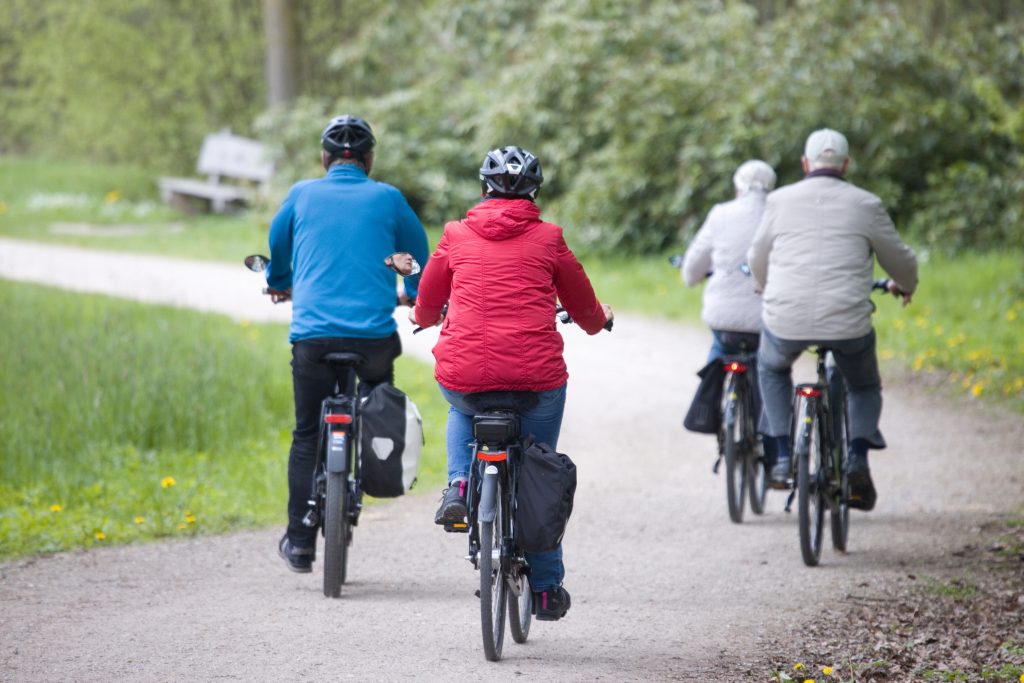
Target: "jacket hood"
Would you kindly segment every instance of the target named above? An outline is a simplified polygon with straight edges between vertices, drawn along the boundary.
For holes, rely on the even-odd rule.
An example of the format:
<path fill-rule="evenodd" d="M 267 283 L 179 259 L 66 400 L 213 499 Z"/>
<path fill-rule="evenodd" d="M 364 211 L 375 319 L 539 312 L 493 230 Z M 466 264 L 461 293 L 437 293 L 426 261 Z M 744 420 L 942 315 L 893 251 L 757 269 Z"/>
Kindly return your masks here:
<path fill-rule="evenodd" d="M 499 241 L 511 238 L 521 234 L 539 221 L 540 210 L 532 201 L 524 199 L 500 199 L 496 198 L 483 201 L 468 211 L 464 223 L 477 234 L 488 240 Z"/>

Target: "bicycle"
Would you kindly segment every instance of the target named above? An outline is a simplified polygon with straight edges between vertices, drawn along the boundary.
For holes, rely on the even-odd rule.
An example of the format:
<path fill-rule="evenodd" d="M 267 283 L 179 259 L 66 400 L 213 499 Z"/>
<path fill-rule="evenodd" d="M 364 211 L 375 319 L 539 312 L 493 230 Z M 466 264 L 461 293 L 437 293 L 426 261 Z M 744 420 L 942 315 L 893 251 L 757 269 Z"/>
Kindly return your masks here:
<path fill-rule="evenodd" d="M 768 471 L 760 438 L 757 432 L 758 412 L 755 399 L 756 387 L 752 384 L 757 382 L 755 361 L 757 351 L 752 351 L 747 343 L 740 341 L 740 354 L 726 356 L 720 359 L 725 372 L 721 428 L 719 435 L 719 458 L 716 462 L 715 472 L 724 458 L 726 474 L 726 491 L 730 519 L 735 523 L 742 523 L 746 498 L 749 498 L 751 510 L 754 514 L 763 514 L 768 480 Z"/>
<path fill-rule="evenodd" d="M 445 531 L 469 533 L 467 558 L 479 572 L 480 587 L 476 593 L 480 600 L 483 650 L 487 661 L 499 661 L 502 655 L 506 615 L 513 642 L 524 644 L 528 637 L 534 611 L 533 598 L 528 581 L 529 565 L 515 535 L 515 512 L 520 468 L 524 448 L 520 414 L 532 408 L 538 399 L 535 393 L 520 391 L 469 393 L 466 400 L 474 407 L 473 426 L 473 456 L 467 493 L 467 521 L 445 524 Z M 570 324 L 573 320 L 561 306 L 556 306 L 556 314 L 561 323 Z M 610 331 L 614 322 L 609 320 L 603 328 Z M 417 326 L 414 333 L 425 329 Z"/>
<path fill-rule="evenodd" d="M 321 357 L 320 362 L 334 369 L 337 376 L 346 378 L 337 384 L 334 393 L 322 401 L 320 423 L 321 427 L 311 485 L 308 511 L 301 522 L 306 526 L 319 529 L 324 539 L 324 563 L 323 592 L 326 597 L 338 598 L 347 577 L 348 548 L 353 540 L 352 527 L 357 526 L 363 499 L 358 452 L 359 436 L 359 405 L 356 369 L 366 361 L 363 355 L 350 352 L 330 352 Z M 245 265 L 254 272 L 265 271 L 269 261 L 265 256 L 253 255 L 245 258 Z M 289 293 L 264 288 L 264 293 L 271 295 L 275 303 L 288 300 Z"/>
<path fill-rule="evenodd" d="M 849 531 L 850 487 L 847 474 L 849 413 L 846 382 L 831 356 L 831 350 L 822 344 L 811 348 L 816 355 L 816 382 L 795 385 L 793 404 L 793 420 L 791 432 L 793 458 L 795 469 L 795 488 L 787 501 L 786 512 L 790 511 L 793 495 L 798 497 L 798 523 L 802 558 L 806 566 L 817 566 L 820 560 L 824 530 L 824 511 L 829 510 L 832 546 L 838 552 L 846 552 Z M 874 281 L 872 289 L 891 291 L 896 297 L 903 294 L 898 290 L 890 290 L 888 279 Z"/>
<path fill-rule="evenodd" d="M 524 553 L 515 540 L 515 510 L 519 468 L 523 449 L 519 412 L 530 409 L 537 397 L 529 392 L 496 392 L 492 394 L 476 394 L 473 399 L 480 405 L 473 419 L 473 458 L 467 495 L 468 522 L 446 525 L 446 530 L 469 532 L 468 559 L 479 572 L 480 587 L 477 593 L 480 599 L 482 636 L 485 658 L 490 661 L 501 660 L 506 613 L 513 641 L 524 644 L 528 637 L 533 613 L 532 596 L 527 577 L 529 570 Z"/>

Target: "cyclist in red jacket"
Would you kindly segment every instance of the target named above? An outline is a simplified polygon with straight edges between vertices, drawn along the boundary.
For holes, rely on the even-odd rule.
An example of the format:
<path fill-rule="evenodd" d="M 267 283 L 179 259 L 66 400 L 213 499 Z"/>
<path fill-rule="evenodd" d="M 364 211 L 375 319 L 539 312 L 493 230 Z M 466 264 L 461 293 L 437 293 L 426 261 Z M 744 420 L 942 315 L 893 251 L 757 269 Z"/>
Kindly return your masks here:
<path fill-rule="evenodd" d="M 544 179 L 539 161 L 533 154 L 513 145 L 488 152 L 480 170 L 483 199 L 462 220 L 447 223 L 441 240 L 423 272 L 413 316 L 418 325 L 428 326 L 440 323 L 444 304 L 449 304 L 434 353 L 436 359 L 435 376 L 450 406 L 447 435 L 449 485 L 434 520 L 441 525 L 465 520 L 468 476 L 472 460 L 472 407 L 466 402 L 466 394 L 497 391 L 527 391 L 537 393 L 537 405 L 521 414 L 523 432 L 556 449 L 565 401 L 568 375 L 563 357 L 563 340 L 555 325 L 556 298 L 585 332 L 594 335 L 614 317 L 610 307 L 599 302 L 581 265 L 566 245 L 560 226 L 544 222 L 534 201 Z M 561 585 L 564 575 L 561 547 L 551 552 L 526 554 L 531 568 L 530 581 L 539 620 L 558 620 L 570 607 L 569 593 Z"/>

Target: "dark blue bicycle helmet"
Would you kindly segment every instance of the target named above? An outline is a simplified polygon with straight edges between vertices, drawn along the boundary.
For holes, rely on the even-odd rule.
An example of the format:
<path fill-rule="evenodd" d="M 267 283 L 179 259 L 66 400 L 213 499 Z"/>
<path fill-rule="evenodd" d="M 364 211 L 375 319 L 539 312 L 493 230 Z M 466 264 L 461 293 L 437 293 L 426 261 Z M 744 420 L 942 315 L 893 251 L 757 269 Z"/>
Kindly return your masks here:
<path fill-rule="evenodd" d="M 530 152 L 515 146 L 506 146 L 487 152 L 479 172 L 482 190 L 487 195 L 509 198 L 521 197 L 534 200 L 543 182 L 543 175 L 539 160 Z"/>
<path fill-rule="evenodd" d="M 366 154 L 374 148 L 376 142 L 369 124 L 363 119 L 348 115 L 341 115 L 331 119 L 325 128 L 321 136 L 322 147 L 331 155 L 342 158 L 353 158 L 362 160 Z"/>

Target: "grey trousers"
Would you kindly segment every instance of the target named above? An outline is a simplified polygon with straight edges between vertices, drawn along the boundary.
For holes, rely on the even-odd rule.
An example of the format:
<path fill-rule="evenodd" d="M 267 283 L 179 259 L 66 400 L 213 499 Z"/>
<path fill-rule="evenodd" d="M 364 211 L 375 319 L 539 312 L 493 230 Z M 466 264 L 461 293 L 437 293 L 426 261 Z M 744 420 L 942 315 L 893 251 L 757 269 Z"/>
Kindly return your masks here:
<path fill-rule="evenodd" d="M 808 346 L 821 345 L 830 348 L 837 365 L 847 383 L 850 427 L 849 439 L 864 438 L 872 449 L 885 449 L 886 443 L 878 427 L 882 406 L 881 383 L 876 354 L 876 340 L 874 330 L 862 337 L 843 340 L 789 340 L 776 337 L 763 329 L 758 354 L 758 374 L 764 407 L 761 428 L 768 436 L 785 436 L 791 429 L 793 391 L 792 364 Z"/>

